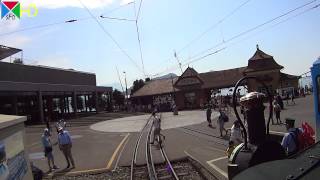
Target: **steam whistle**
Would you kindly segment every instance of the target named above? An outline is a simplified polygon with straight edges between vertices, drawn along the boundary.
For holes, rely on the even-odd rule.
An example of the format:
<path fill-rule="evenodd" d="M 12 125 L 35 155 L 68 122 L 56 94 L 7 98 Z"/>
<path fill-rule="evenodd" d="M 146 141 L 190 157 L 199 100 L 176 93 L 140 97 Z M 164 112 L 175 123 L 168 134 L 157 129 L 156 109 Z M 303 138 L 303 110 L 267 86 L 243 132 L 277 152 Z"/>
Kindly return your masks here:
<path fill-rule="evenodd" d="M 265 107 L 264 102 L 267 98 L 269 101 L 269 105 L 272 106 L 272 99 L 267 87 L 264 83 L 255 77 L 248 76 L 243 78 L 238 81 L 234 89 L 233 96 L 233 106 L 235 114 L 243 132 L 243 138 L 244 142 L 236 147 L 229 158 L 228 169 L 228 178 L 231 180 L 238 174 L 250 167 L 266 162 L 275 160 L 279 160 L 285 158 L 285 152 L 279 142 L 272 140 L 269 134 L 269 125 L 271 117 L 272 112 L 272 108 L 270 108 L 269 117 L 266 125 L 264 113 Z M 242 122 L 237 110 L 237 97 L 236 93 L 239 86 L 247 79 L 255 79 L 259 83 L 266 89 L 267 95 L 263 93 L 257 92 L 251 92 L 244 96 L 240 98 L 240 105 L 244 106 L 245 110 L 245 114 L 247 121 L 246 126 Z"/>
<path fill-rule="evenodd" d="M 249 93 L 245 96 L 240 98 L 240 104 L 245 107 L 245 115 L 247 120 L 247 124 L 248 134 L 249 143 L 256 146 L 264 142 L 266 138 L 266 130 L 264 112 L 265 106 L 264 108 L 263 101 L 265 97 L 265 94 L 257 92 L 252 92 L 250 93 Z"/>

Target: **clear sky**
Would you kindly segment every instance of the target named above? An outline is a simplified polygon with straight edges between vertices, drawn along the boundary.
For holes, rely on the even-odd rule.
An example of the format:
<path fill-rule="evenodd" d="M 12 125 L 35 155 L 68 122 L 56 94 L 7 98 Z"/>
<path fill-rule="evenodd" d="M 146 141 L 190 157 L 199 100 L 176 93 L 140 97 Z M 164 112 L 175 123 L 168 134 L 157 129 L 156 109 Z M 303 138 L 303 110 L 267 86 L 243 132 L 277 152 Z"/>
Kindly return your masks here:
<path fill-rule="evenodd" d="M 188 65 L 194 67 L 198 72 L 202 72 L 246 66 L 248 59 L 255 53 L 257 43 L 261 50 L 273 56 L 276 61 L 286 68 L 282 72 L 298 75 L 308 71 L 313 62 L 320 56 L 319 46 L 320 40 L 320 7 L 309 11 L 308 9 L 320 3 L 319 0 L 244 35 L 230 41 L 231 38 L 256 26 L 309 2 L 313 0 L 184 0 L 143 0 L 138 21 L 145 72 L 148 75 L 154 75 L 161 72 L 165 74 L 171 72 L 181 75 L 173 52 L 178 51 L 177 56 L 186 69 L 189 59 L 203 51 L 220 43 L 221 45 L 199 56 L 199 57 L 226 47 L 226 49 Z M 122 79 L 124 70 L 127 74 L 128 84 L 138 78 L 144 78 L 140 56 L 135 24 L 133 21 L 123 21 L 97 18 L 107 32 L 111 34 L 121 47 L 132 59 L 130 61 L 92 18 L 72 23 L 65 23 L 9 34 L 3 34 L 22 29 L 75 19 L 90 17 L 90 15 L 78 0 L 21 0 L 23 8 L 33 2 L 38 8 L 38 16 L 31 18 L 25 15 L 19 20 L 14 21 L 0 20 L 0 44 L 24 49 L 25 64 L 36 64 L 67 68 L 96 73 L 98 85 L 108 85 L 119 82 L 116 70 L 117 66 Z M 118 8 L 131 0 L 81 0 L 96 17 L 101 15 L 120 18 L 135 19 L 134 3 Z M 138 11 L 140 1 L 136 0 L 136 11 Z M 197 39 L 186 48 L 182 49 L 195 38 Z M 207 31 L 200 39 L 196 37 Z M 163 72 L 171 67 L 175 70 Z M 118 9 L 110 13 L 114 8 Z"/>

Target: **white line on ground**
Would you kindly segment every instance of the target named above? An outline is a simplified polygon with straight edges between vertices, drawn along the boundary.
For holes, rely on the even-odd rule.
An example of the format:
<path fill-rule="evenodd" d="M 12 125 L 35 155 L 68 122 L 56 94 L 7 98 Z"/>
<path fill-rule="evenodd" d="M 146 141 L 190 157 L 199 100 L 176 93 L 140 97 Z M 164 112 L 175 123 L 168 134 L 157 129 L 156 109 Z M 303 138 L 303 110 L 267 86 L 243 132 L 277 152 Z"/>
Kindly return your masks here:
<path fill-rule="evenodd" d="M 222 156 L 224 157 L 217 158 L 206 162 L 210 165 L 208 166 L 210 166 L 214 169 L 219 173 L 225 177 L 225 178 L 229 178 L 228 177 L 227 173 L 214 164 L 214 162 L 224 159 L 229 158 L 226 156 Z"/>
<path fill-rule="evenodd" d="M 275 134 L 284 135 L 285 133 L 286 132 L 273 131 L 268 131 L 271 133 Z"/>

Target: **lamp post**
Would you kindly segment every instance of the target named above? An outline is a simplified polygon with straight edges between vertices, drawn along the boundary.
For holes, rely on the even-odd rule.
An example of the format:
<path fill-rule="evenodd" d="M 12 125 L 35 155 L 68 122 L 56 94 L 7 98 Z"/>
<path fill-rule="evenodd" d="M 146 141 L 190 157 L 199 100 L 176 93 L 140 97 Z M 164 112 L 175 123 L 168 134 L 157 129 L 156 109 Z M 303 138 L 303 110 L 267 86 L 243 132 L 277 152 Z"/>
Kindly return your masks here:
<path fill-rule="evenodd" d="M 127 72 L 123 71 L 125 78 L 125 87 L 126 85 L 125 94 L 125 109 L 127 112 L 127 106 L 128 100 L 127 102 L 128 97 L 128 93 L 127 89 L 128 91 L 127 86 L 126 73 Z"/>
<path fill-rule="evenodd" d="M 125 98 L 129 97 L 128 96 L 127 91 L 127 86 L 126 73 L 127 72 L 123 71 L 125 78 L 125 87 L 126 85 Z"/>

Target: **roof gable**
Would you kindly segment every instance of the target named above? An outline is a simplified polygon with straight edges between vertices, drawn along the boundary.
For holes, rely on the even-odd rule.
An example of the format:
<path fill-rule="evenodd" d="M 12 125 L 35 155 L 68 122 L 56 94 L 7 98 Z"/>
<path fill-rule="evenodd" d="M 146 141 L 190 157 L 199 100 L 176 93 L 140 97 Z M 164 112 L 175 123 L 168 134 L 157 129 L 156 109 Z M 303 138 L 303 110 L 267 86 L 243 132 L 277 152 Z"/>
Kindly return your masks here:
<path fill-rule="evenodd" d="M 174 86 L 179 87 L 188 86 L 201 85 L 203 84 L 203 80 L 200 77 L 198 72 L 192 68 L 190 67 L 188 67 L 178 79 L 175 83 Z"/>
<path fill-rule="evenodd" d="M 257 49 L 253 56 L 248 60 L 248 66 L 245 71 L 246 72 L 262 71 L 265 70 L 279 69 L 279 70 L 283 68 L 283 66 L 279 65 L 274 59 L 272 55 L 267 54 L 261 50 L 259 48 L 257 44 Z"/>

